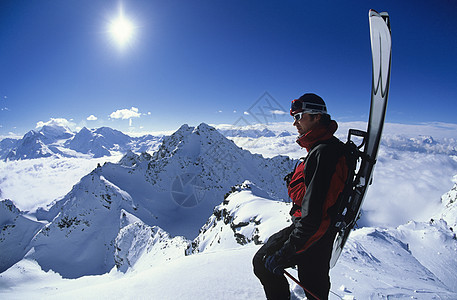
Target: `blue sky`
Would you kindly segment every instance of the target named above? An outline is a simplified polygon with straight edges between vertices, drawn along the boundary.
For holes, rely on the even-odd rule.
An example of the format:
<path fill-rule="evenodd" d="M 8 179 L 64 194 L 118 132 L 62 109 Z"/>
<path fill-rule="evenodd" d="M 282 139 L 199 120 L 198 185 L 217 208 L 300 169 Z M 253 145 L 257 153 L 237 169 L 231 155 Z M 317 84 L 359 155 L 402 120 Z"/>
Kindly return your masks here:
<path fill-rule="evenodd" d="M 85 126 L 92 128 L 108 126 L 128 132 L 141 132 L 177 129 L 183 123 L 235 124 L 241 119 L 247 122 L 263 121 L 253 118 L 253 110 L 262 107 L 266 96 L 275 108 L 287 110 L 291 100 L 306 92 L 315 92 L 323 97 L 331 114 L 337 121 L 368 120 L 371 79 L 371 57 L 368 18 L 368 9 L 387 11 L 391 16 L 393 48 L 391 85 L 387 121 L 405 123 L 434 122 L 456 122 L 457 98 L 457 2 L 450 0 L 428 1 L 263 1 L 259 0 L 127 1 L 51 0 L 25 1 L 1 0 L 0 8 L 0 135 L 22 134 L 52 119 L 66 119 L 73 128 Z M 108 34 L 108 24 L 119 15 L 120 6 L 125 17 L 135 25 L 135 33 L 130 43 L 121 49 Z M 289 115 L 275 115 L 277 121 L 291 120 Z"/>

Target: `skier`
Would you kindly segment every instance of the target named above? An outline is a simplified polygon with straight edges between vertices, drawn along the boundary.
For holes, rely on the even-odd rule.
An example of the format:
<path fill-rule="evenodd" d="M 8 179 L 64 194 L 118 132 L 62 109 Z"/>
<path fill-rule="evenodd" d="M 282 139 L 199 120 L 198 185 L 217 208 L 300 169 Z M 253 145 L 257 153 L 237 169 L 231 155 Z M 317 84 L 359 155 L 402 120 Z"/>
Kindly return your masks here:
<path fill-rule="evenodd" d="M 254 273 L 259 279 L 263 286 L 267 299 L 290 299 L 290 294 L 288 282 L 284 275 L 284 269 L 297 265 L 299 280 L 304 287 L 307 299 L 327 299 L 330 290 L 329 263 L 331 258 L 333 243 L 336 233 L 334 225 L 335 213 L 338 197 L 343 189 L 348 172 L 344 152 L 344 144 L 333 135 L 337 129 L 337 124 L 327 113 L 326 105 L 322 98 L 315 94 L 307 93 L 292 102 L 290 112 L 294 119 L 293 125 L 297 128 L 299 135 L 297 143 L 308 151 L 306 159 L 298 164 L 293 172 L 287 176 L 288 192 L 293 204 L 290 214 L 292 218 L 292 225 L 272 235 L 258 251 L 253 258 Z"/>

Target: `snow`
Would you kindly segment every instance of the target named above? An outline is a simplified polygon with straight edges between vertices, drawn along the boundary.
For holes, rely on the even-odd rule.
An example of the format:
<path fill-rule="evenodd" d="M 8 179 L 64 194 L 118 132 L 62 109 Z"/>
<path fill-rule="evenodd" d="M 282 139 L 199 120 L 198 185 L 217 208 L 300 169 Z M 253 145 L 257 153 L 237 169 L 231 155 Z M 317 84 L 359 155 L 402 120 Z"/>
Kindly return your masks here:
<path fill-rule="evenodd" d="M 388 299 L 392 298 L 435 299 L 453 299 L 457 296 L 456 291 L 443 284 L 438 277 L 418 261 L 413 252 L 409 249 L 409 245 L 394 237 L 395 231 L 372 228 L 363 228 L 353 232 L 338 263 L 331 271 L 332 285 L 337 286 L 343 285 L 347 296 L 353 295 L 357 299 Z M 425 241 L 430 247 L 434 247 L 433 241 Z M 448 280 L 456 280 L 455 275 L 451 275 Z M 454 257 L 447 257 L 448 262 L 454 260 Z M 413 231 L 408 231 L 412 236 L 417 234 Z"/>
<path fill-rule="evenodd" d="M 404 225 L 399 226 L 395 232 L 395 236 L 408 244 L 411 252 L 421 264 L 434 274 L 448 287 L 453 291 L 457 291 L 457 282 L 455 274 L 455 270 L 457 270 L 457 259 L 455 255 L 457 250 L 456 245 L 456 238 L 455 234 L 444 220 L 439 220 L 428 223 L 420 223 L 411 221 Z M 444 260 L 435 258 L 441 256 L 449 258 Z"/>
<path fill-rule="evenodd" d="M 0 211 L 1 215 L 0 222 L 2 229 L 0 233 L 0 241 L 2 245 L 2 253 L 0 257 L 0 272 L 4 271 L 11 266 L 25 255 L 30 248 L 29 244 L 34 235 L 40 230 L 43 224 L 36 222 L 25 217 L 14 205 L 9 199 L 4 201 L 0 202 Z"/>
<path fill-rule="evenodd" d="M 295 158 L 306 155 L 295 143 L 296 134 L 289 124 L 276 123 L 267 128 L 261 125 L 235 129 L 222 127 L 235 143 L 227 140 L 205 123 L 195 128 L 184 124 L 174 135 L 163 138 L 162 146 L 148 138 L 142 141 L 158 150 L 152 154 L 134 154 L 138 148 L 124 156 L 93 158 L 89 155 L 51 157 L 0 162 L 0 186 L 2 202 L 0 208 L 0 262 L 7 270 L 0 274 L 0 298 L 11 299 L 37 298 L 54 299 L 114 299 L 134 298 L 149 299 L 264 299 L 262 288 L 252 271 L 251 260 L 256 251 L 271 234 L 290 224 L 287 199 L 281 191 L 285 189 L 280 175 L 295 164 L 294 160 L 273 156 L 280 154 Z M 457 240 L 455 232 L 457 225 L 457 180 L 456 140 L 457 124 L 432 123 L 414 125 L 386 124 L 372 186 L 363 207 L 362 227 L 352 233 L 338 263 L 331 271 L 332 290 L 329 299 L 457 299 Z M 176 177 L 193 184 L 189 191 L 195 192 L 195 205 L 181 207 L 172 193 Z M 363 122 L 341 123 L 337 135 L 344 140 L 348 128 L 366 128 Z M 292 299 L 304 299 L 304 292 L 291 281 Z M 48 136 L 58 137 L 69 132 L 45 130 Z M 52 144 L 63 152 L 68 150 L 60 139 Z M 198 178 L 183 174 L 202 174 Z"/>
<path fill-rule="evenodd" d="M 126 299 L 264 299 L 262 287 L 252 272 L 251 259 L 260 246 L 250 245 L 224 249 L 185 256 L 162 262 L 151 267 L 147 266 L 135 267 L 124 274 L 114 269 L 108 274 L 96 276 L 87 276 L 71 280 L 63 279 L 52 271 L 43 272 L 35 262 L 25 259 L 0 275 L 0 297 L 15 299 L 33 298 L 37 296 L 48 299 Z M 441 283 L 409 253 L 404 244 L 390 235 L 370 228 L 355 231 L 341 260 L 331 272 L 332 282 L 332 292 L 329 299 L 389 299 L 394 298 L 407 299 L 455 299 L 457 293 L 450 291 Z M 296 299 L 303 299 L 303 293 L 297 285 L 290 283 Z M 296 277 L 296 270 L 289 270 Z"/>
<path fill-rule="evenodd" d="M 228 247 L 235 247 L 253 242 L 259 244 L 265 241 L 280 228 L 290 226 L 290 220 L 289 216 L 290 204 L 279 201 L 274 201 L 268 198 L 268 195 L 249 181 L 245 181 L 240 185 L 233 187 L 230 194 L 226 195 L 224 202 L 213 209 L 213 213 L 205 224 L 200 230 L 199 234 L 192 243 L 192 248 L 188 249 L 187 253 L 194 253 L 224 249 Z"/>
<path fill-rule="evenodd" d="M 133 270 L 125 274 L 113 270 L 108 274 L 97 276 L 88 276 L 72 280 L 61 279 L 53 272 L 46 273 L 40 270 L 38 266 L 31 261 L 24 260 L 13 268 L 0 276 L 0 297 L 6 297 L 10 299 L 20 299 L 39 296 L 48 299 L 146 299 L 262 299 L 263 292 L 256 278 L 252 276 L 251 258 L 257 247 L 248 247 L 238 249 L 229 249 L 221 251 L 183 257 L 165 262 L 159 265 L 139 271 Z"/>

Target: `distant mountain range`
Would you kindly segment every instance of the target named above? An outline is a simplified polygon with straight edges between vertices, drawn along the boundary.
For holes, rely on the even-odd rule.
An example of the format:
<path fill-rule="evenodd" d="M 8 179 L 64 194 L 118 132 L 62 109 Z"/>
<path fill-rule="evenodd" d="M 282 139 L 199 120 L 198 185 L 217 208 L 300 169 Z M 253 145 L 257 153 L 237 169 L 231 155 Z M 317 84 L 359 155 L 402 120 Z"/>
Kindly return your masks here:
<path fill-rule="evenodd" d="M 95 158 L 111 155 L 115 153 L 124 153 L 130 150 L 138 152 L 152 151 L 156 149 L 161 140 L 161 136 L 146 135 L 141 137 L 131 137 L 117 130 L 107 127 L 103 127 L 96 129 L 89 129 L 85 127 L 75 134 L 66 127 L 54 125 L 52 126 L 47 125 L 38 130 L 32 130 L 25 134 L 22 139 L 17 140 L 9 138 L 0 141 L 0 159 L 5 160 L 17 160 L 56 156 L 57 157 L 74 157 L 87 156 Z"/>
<path fill-rule="evenodd" d="M 77 157 L 86 156 L 95 158 L 132 151 L 137 153 L 146 152 L 152 152 L 156 150 L 162 140 L 163 136 L 146 135 L 139 137 L 132 137 L 112 128 L 106 127 L 95 129 L 82 128 L 78 133 L 73 132 L 67 127 L 56 125 L 46 125 L 38 130 L 32 130 L 28 132 L 20 139 L 6 138 L 0 141 L 0 160 L 10 161 L 15 160 L 31 159 L 45 157 Z M 218 131 L 226 137 L 244 137 L 248 138 L 271 137 L 285 137 L 293 135 L 289 132 L 283 131 L 277 134 L 266 128 L 261 129 L 243 128 L 236 129 L 219 129 Z"/>
<path fill-rule="evenodd" d="M 20 139 L 6 138 L 0 141 L 0 160 L 10 161 L 46 157 L 78 157 L 97 158 L 105 156 L 124 154 L 130 151 L 138 153 L 145 152 L 151 153 L 157 150 L 162 141 L 163 136 L 146 135 L 138 137 L 132 137 L 117 130 L 107 127 L 103 127 L 95 129 L 89 129 L 85 127 L 76 133 L 65 127 L 54 125 L 47 125 L 38 130 L 31 130 Z M 439 153 L 449 155 L 457 155 L 457 140 L 448 138 L 436 139 L 428 135 L 418 135 L 414 138 L 397 134 L 385 134 L 381 142 L 383 146 L 402 151 L 429 153 Z M 285 139 L 290 139 L 296 136 L 293 126 L 286 130 L 282 127 L 267 128 L 261 125 L 257 126 L 233 127 L 221 126 L 216 130 L 228 138 L 239 139 L 244 148 L 249 150 L 250 140 L 263 139 L 278 141 Z M 341 123 L 345 126 L 359 126 L 363 129 L 364 124 Z M 344 141 L 346 134 L 345 127 L 338 137 Z"/>

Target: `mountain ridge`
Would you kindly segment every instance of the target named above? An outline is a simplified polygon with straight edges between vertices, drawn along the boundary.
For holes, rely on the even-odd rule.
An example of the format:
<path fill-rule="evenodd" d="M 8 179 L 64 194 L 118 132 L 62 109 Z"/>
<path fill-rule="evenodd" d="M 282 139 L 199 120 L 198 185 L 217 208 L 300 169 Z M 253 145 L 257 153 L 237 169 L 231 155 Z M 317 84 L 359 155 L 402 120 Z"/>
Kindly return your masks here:
<path fill-rule="evenodd" d="M 94 129 L 90 129 L 83 127 L 79 132 L 75 133 L 65 126 L 55 125 L 46 125 L 38 130 L 32 130 L 26 133 L 22 138 L 17 140 L 11 139 L 5 139 L 0 142 L 0 159 L 7 161 L 39 158 L 44 157 L 78 157 L 85 156 L 95 158 L 121 153 L 131 150 L 138 152 L 154 151 L 161 140 L 162 136 L 145 135 L 140 137 L 131 137 L 115 129 L 107 127 L 102 127 Z"/>

